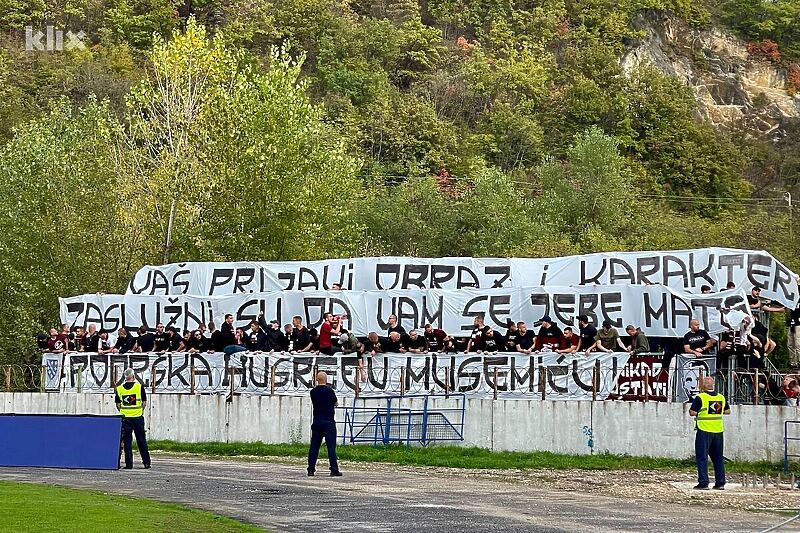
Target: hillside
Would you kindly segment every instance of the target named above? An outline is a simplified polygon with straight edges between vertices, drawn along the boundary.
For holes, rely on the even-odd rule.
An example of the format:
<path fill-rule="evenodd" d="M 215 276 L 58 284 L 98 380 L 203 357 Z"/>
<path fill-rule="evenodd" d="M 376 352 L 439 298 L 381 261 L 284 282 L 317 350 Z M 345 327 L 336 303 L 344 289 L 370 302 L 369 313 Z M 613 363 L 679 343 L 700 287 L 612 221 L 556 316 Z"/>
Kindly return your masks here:
<path fill-rule="evenodd" d="M 689 0 L 473 1 L 207 0 L 174 4 L 165 0 L 75 0 L 65 4 L 39 0 L 0 0 L 0 211 L 0 287 L 6 297 L 0 320 L 21 325 L 18 331 L 0 333 L 0 358 L 16 359 L 30 352 L 30 335 L 56 319 L 56 295 L 120 290 L 139 265 L 168 261 L 226 259 L 301 259 L 368 254 L 539 256 L 622 249 L 662 249 L 714 245 L 766 249 L 797 271 L 800 267 L 788 192 L 800 200 L 800 0 L 697 2 Z M 64 32 L 65 50 L 46 51 L 48 26 Z M 43 37 L 32 43 L 25 35 L 42 31 Z"/>

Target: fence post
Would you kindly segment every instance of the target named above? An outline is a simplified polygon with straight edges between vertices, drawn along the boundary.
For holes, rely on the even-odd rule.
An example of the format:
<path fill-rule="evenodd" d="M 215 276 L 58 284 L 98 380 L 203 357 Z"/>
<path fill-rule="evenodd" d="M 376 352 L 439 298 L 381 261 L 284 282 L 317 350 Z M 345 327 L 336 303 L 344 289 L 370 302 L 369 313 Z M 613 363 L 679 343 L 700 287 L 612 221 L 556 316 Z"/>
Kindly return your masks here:
<path fill-rule="evenodd" d="M 190 369 L 190 395 L 194 395 L 196 391 L 196 387 L 195 378 L 196 377 L 195 370 L 194 366 L 192 365 Z"/>
<path fill-rule="evenodd" d="M 595 365 L 592 372 L 592 401 L 595 402 L 597 398 L 598 380 L 599 379 L 598 372 L 598 367 Z"/>
<path fill-rule="evenodd" d="M 45 364 L 40 367 L 40 392 L 45 392 L 45 384 L 46 368 Z"/>
<path fill-rule="evenodd" d="M 545 400 L 546 398 L 547 371 L 547 366 L 540 366 L 539 385 L 540 386 L 541 400 Z"/>
<path fill-rule="evenodd" d="M 405 374 L 406 369 L 405 367 L 401 367 L 400 372 L 400 397 L 403 397 L 405 392 L 405 378 L 406 372 Z"/>
<path fill-rule="evenodd" d="M 274 396 L 275 390 L 275 376 L 276 372 L 277 360 L 272 366 L 271 364 L 270 373 L 270 396 Z"/>
<path fill-rule="evenodd" d="M 156 394 L 156 383 L 157 379 L 156 372 L 156 367 L 152 365 L 151 370 L 151 386 L 152 394 Z"/>
<path fill-rule="evenodd" d="M 117 370 L 116 365 L 115 366 L 112 362 L 112 378 L 111 376 L 112 381 L 111 385 L 112 391 L 117 385 Z"/>
<path fill-rule="evenodd" d="M 229 394 L 226 400 L 228 402 L 232 402 L 234 394 L 235 386 L 234 379 L 235 371 L 233 367 L 228 369 L 229 379 Z"/>
<path fill-rule="evenodd" d="M 83 372 L 84 366 L 82 365 L 78 365 L 77 384 L 77 393 L 81 393 L 82 391 L 82 386 Z"/>
<path fill-rule="evenodd" d="M 355 399 L 358 399 L 360 394 L 360 384 L 359 375 L 357 367 L 356 366 L 355 373 Z"/>
<path fill-rule="evenodd" d="M 449 369 L 446 365 L 444 368 L 445 374 L 445 397 L 448 398 L 449 392 L 450 383 L 449 382 Z"/>
<path fill-rule="evenodd" d="M 494 368 L 493 377 L 493 399 L 496 400 L 498 399 L 497 380 L 498 382 L 498 371 L 497 367 Z"/>
<path fill-rule="evenodd" d="M 317 385 L 317 375 L 319 371 L 318 369 L 318 365 L 315 364 L 312 368 L 313 374 L 312 379 L 312 383 L 314 387 Z"/>
<path fill-rule="evenodd" d="M 12 369 L 11 365 L 7 365 L 5 368 L 5 386 L 6 392 L 10 392 L 11 390 L 11 369 Z"/>
<path fill-rule="evenodd" d="M 646 404 L 649 400 L 649 394 L 650 374 L 649 367 L 645 366 L 646 369 L 644 379 L 644 401 Z"/>
<path fill-rule="evenodd" d="M 759 377 L 760 377 L 758 368 L 756 368 L 755 371 L 753 383 L 754 405 L 758 405 L 759 401 Z"/>

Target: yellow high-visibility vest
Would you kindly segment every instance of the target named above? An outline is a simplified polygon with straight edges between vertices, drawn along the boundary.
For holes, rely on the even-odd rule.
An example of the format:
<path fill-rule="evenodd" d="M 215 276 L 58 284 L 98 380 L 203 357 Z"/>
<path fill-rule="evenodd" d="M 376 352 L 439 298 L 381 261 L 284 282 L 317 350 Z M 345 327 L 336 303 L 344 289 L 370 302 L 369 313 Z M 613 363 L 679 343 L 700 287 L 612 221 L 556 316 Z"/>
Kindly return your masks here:
<path fill-rule="evenodd" d="M 143 416 L 143 407 L 142 386 L 138 381 L 134 381 L 133 385 L 130 389 L 126 389 L 123 385 L 116 387 L 117 394 L 121 400 L 120 407 L 120 412 L 123 417 L 139 417 Z"/>
<path fill-rule="evenodd" d="M 697 395 L 701 399 L 702 405 L 696 416 L 696 428 L 702 431 L 713 433 L 723 433 L 723 414 L 726 408 L 726 402 L 724 396 L 720 394 L 710 394 L 702 392 Z"/>

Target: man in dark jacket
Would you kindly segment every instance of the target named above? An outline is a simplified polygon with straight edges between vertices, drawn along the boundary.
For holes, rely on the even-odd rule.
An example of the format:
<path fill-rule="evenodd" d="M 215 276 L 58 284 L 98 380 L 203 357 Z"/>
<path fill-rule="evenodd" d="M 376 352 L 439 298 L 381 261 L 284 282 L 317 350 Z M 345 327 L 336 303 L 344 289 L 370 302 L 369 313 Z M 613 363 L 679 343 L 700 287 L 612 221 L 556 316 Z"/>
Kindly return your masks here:
<path fill-rule="evenodd" d="M 323 438 L 326 444 L 330 466 L 330 476 L 341 476 L 338 466 L 338 462 L 336 454 L 336 432 L 335 411 L 338 401 L 335 393 L 327 384 L 327 373 L 319 372 L 316 376 L 316 385 L 310 394 L 313 408 L 313 415 L 311 429 L 311 439 L 308 457 L 308 466 L 307 470 L 308 476 L 314 476 L 319 452 Z"/>

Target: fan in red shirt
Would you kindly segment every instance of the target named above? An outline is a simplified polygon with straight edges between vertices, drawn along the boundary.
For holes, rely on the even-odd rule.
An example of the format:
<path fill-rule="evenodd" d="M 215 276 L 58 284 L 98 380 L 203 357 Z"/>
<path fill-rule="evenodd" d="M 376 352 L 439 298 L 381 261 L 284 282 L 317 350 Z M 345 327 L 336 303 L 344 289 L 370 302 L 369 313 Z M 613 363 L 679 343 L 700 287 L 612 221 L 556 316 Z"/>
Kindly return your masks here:
<path fill-rule="evenodd" d="M 319 342 L 320 353 L 328 355 L 333 355 L 333 349 L 332 336 L 340 334 L 341 323 L 337 321 L 332 313 L 328 312 L 323 315 L 323 323 L 320 329 Z"/>

